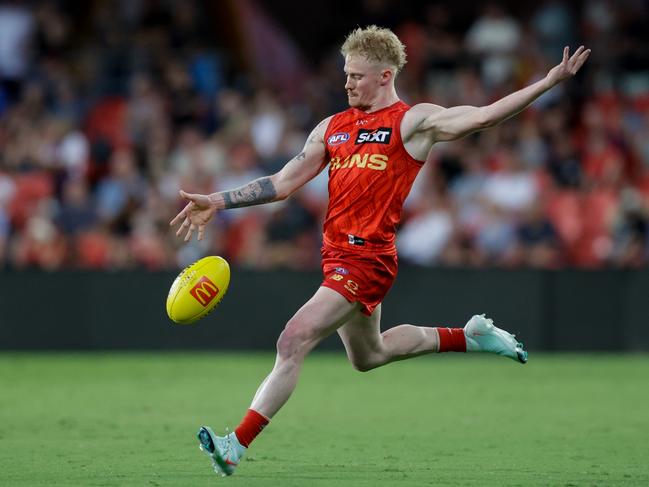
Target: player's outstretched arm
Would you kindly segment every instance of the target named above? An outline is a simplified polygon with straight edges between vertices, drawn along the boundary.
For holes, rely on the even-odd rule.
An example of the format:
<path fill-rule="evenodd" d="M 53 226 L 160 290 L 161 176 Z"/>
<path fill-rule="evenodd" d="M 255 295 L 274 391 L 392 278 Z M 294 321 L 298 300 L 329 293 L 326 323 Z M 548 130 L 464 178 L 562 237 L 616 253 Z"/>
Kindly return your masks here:
<path fill-rule="evenodd" d="M 520 112 L 541 95 L 562 81 L 574 76 L 589 57 L 591 50 L 580 46 L 572 56 L 569 55 L 569 47 L 564 48 L 562 62 L 550 70 L 544 79 L 511 94 L 487 106 L 482 107 L 464 106 L 445 108 L 430 104 L 420 104 L 412 108 L 411 135 L 426 133 L 430 139 L 430 142 L 455 140 L 476 131 L 494 126 Z"/>
<path fill-rule="evenodd" d="M 285 199 L 307 182 L 315 177 L 325 166 L 325 151 L 324 136 L 331 116 L 321 122 L 311 133 L 302 152 L 292 159 L 276 174 L 259 178 L 247 184 L 235 189 L 206 195 L 202 194 L 190 194 L 181 190 L 180 195 L 189 202 L 170 223 L 171 227 L 183 221 L 175 234 L 179 236 L 186 231 L 184 240 L 189 241 L 194 231 L 198 232 L 198 240 L 202 240 L 207 223 L 218 210 L 258 205 Z"/>

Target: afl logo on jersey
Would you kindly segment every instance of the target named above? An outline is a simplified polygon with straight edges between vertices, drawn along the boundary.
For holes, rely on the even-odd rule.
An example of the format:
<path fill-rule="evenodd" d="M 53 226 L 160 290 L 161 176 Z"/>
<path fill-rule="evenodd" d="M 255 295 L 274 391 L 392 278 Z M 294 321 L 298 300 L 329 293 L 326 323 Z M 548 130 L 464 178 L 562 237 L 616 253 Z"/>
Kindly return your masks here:
<path fill-rule="evenodd" d="M 327 142 L 331 146 L 336 146 L 348 141 L 350 137 L 348 133 L 344 132 L 340 132 L 333 134 L 329 137 Z"/>

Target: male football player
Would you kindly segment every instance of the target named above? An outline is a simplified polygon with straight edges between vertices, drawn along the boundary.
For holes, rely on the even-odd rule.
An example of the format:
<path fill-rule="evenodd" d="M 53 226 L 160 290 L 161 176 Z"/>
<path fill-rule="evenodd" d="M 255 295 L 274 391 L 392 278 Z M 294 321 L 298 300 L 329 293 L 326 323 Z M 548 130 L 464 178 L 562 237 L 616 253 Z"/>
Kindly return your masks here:
<path fill-rule="evenodd" d="M 260 178 L 236 189 L 207 195 L 180 193 L 188 202 L 170 224 L 181 223 L 177 233 L 188 241 L 196 231 L 199 240 L 203 238 L 206 224 L 217 211 L 284 200 L 327 167 L 329 175 L 329 202 L 323 230 L 322 266 L 323 281 L 313 296 L 290 319 L 278 339 L 276 361 L 272 370 L 259 387 L 245 416 L 235 431 L 223 437 L 216 436 L 209 427 L 202 427 L 198 434 L 200 446 L 212 459 L 216 471 L 224 475 L 231 475 L 251 443 L 289 398 L 295 387 L 305 357 L 324 338 L 337 330 L 349 359 L 357 370 L 366 371 L 389 363 L 429 353 L 450 352 L 486 352 L 501 355 L 522 363 L 527 362 L 527 353 L 511 334 L 497 327 L 483 315 L 472 316 L 463 328 L 426 327 L 403 324 L 380 332 L 381 302 L 393 283 L 397 270 L 397 251 L 395 247 L 395 230 L 400 219 L 403 203 L 419 170 L 436 142 L 454 140 L 476 131 L 492 127 L 521 111 L 542 94 L 578 71 L 591 52 L 582 46 L 570 57 L 568 46 L 564 49 L 562 62 L 550 70 L 546 77 L 487 106 L 461 106 L 446 108 L 428 103 L 409 106 L 400 100 L 395 89 L 395 78 L 406 62 L 404 46 L 392 31 L 374 26 L 350 32 L 341 49 L 345 61 L 346 91 L 350 108 L 321 121 L 310 134 L 302 151 L 275 174 Z"/>

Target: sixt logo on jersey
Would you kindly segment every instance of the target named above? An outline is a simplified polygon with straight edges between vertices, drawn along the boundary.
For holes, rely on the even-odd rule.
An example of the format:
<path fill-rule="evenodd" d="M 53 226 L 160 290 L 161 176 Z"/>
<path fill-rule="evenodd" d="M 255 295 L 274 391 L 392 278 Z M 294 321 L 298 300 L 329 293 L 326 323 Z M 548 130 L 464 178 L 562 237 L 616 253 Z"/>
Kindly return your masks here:
<path fill-rule="evenodd" d="M 392 128 L 386 127 L 380 127 L 376 129 L 359 129 L 359 131 L 355 143 L 356 145 L 368 143 L 389 144 L 391 139 Z"/>
<path fill-rule="evenodd" d="M 329 137 L 327 141 L 329 145 L 334 146 L 339 145 L 349 140 L 350 137 L 348 133 L 344 132 L 339 132 L 334 134 L 333 134 Z"/>

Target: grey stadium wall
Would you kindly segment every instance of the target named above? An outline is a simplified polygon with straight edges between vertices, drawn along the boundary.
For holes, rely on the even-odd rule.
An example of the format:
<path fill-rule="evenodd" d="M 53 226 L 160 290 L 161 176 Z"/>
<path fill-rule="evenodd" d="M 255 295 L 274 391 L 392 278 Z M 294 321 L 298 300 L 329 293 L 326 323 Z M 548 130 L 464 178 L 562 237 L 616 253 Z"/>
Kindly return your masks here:
<path fill-rule="evenodd" d="M 234 269 L 228 294 L 215 312 L 194 325 L 173 325 L 165 314 L 165 298 L 174 275 L 169 273 L 121 272 L 117 273 L 9 271 L 0 272 L 0 350 L 185 350 L 198 349 L 271 350 L 286 321 L 316 290 L 321 278 L 318 272 L 299 273 L 288 271 L 258 272 Z M 462 326 L 472 314 L 485 313 L 504 327 L 518 335 L 530 350 L 565 351 L 649 351 L 649 271 L 575 271 L 422 269 L 402 267 L 396 282 L 383 304 L 382 329 L 403 323 L 437 326 Z M 342 349 L 337 337 L 330 337 L 318 349 Z"/>

